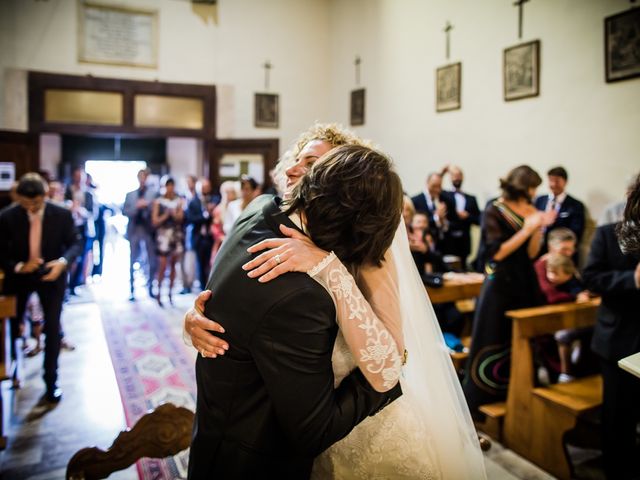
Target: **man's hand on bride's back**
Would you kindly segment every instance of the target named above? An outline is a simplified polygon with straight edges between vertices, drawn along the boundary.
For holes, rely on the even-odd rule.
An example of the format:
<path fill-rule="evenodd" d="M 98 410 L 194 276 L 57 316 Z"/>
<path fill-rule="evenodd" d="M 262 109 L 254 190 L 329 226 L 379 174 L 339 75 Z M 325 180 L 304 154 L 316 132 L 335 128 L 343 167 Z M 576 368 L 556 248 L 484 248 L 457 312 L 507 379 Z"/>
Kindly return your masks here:
<path fill-rule="evenodd" d="M 248 252 L 253 253 L 266 250 L 242 267 L 250 278 L 257 278 L 260 283 L 268 282 L 284 273 L 294 271 L 306 273 L 323 260 L 329 253 L 319 248 L 305 235 L 295 229 L 280 225 L 280 231 L 289 238 L 276 238 L 264 240 L 248 248 Z"/>
<path fill-rule="evenodd" d="M 187 344 L 189 338 L 191 345 L 204 357 L 215 358 L 219 355 L 223 355 L 229 347 L 227 342 L 215 336 L 212 332 L 217 332 L 224 333 L 224 328 L 216 322 L 204 316 L 205 303 L 211 297 L 212 293 L 210 290 L 205 290 L 197 296 L 193 307 L 187 311 L 184 317 L 183 336 Z"/>

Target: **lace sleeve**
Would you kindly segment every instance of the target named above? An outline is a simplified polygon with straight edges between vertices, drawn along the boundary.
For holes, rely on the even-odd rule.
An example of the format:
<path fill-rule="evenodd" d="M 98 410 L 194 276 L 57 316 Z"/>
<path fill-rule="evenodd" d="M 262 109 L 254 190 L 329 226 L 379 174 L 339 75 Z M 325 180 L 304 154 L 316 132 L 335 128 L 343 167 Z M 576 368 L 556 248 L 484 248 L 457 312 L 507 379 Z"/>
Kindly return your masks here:
<path fill-rule="evenodd" d="M 401 372 L 402 358 L 397 338 L 401 338 L 401 329 L 397 328 L 396 335 L 384 324 L 385 314 L 380 319 L 356 284 L 352 276 L 333 252 L 307 273 L 324 287 L 332 295 L 336 308 L 338 325 L 358 366 L 374 389 L 381 392 L 391 389 L 397 382 Z M 378 268 L 365 270 L 362 276 L 370 281 L 363 281 L 369 293 L 373 292 L 372 287 L 377 280 L 376 270 L 383 270 Z M 374 305 L 383 305 L 382 296 L 374 296 Z M 380 286 L 381 290 L 392 288 L 385 284 Z M 394 324 L 399 325 L 399 315 Z M 398 309 L 397 299 L 393 306 Z"/>

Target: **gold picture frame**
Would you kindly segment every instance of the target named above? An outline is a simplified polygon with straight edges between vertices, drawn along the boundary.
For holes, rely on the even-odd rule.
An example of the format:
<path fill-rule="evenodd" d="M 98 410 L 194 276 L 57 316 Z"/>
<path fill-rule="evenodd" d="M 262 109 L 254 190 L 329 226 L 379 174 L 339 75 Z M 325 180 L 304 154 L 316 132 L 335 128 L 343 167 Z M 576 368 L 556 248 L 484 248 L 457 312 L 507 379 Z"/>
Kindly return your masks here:
<path fill-rule="evenodd" d="M 461 109 L 461 62 L 456 63 L 437 68 L 436 73 L 436 112 L 442 112 Z"/>
<path fill-rule="evenodd" d="M 505 101 L 509 101 L 538 96 L 540 91 L 540 40 L 536 40 L 525 43 L 508 48 L 504 50 L 503 59 L 503 74 L 504 96 Z"/>
<path fill-rule="evenodd" d="M 350 113 L 350 126 L 360 126 L 364 125 L 365 121 L 365 104 L 366 100 L 365 93 L 365 88 L 360 88 L 362 89 L 351 90 Z"/>
<path fill-rule="evenodd" d="M 640 44 L 640 9 L 635 8 L 612 16 L 606 17 L 604 21 L 605 29 L 605 62 L 606 82 L 609 83 L 634 78 L 640 76 L 640 56 L 638 48 Z"/>
<path fill-rule="evenodd" d="M 88 63 L 138 67 L 155 69 L 158 65 L 158 11 L 109 5 L 78 0 L 78 36 L 77 40 L 78 62 L 83 63 Z M 132 30 L 131 25 L 136 25 Z"/>
<path fill-rule="evenodd" d="M 254 99 L 254 126 L 260 128 L 279 128 L 279 95 L 275 94 L 261 93 L 256 93 Z"/>

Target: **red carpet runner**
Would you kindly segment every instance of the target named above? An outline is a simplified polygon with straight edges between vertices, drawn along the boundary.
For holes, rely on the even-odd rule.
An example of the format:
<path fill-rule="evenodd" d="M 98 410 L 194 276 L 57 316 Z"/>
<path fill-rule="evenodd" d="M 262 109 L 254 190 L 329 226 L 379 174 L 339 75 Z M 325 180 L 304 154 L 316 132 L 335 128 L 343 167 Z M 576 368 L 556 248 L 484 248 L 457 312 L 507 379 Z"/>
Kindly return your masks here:
<path fill-rule="evenodd" d="M 144 302 L 100 304 L 102 320 L 124 408 L 127 424 L 130 428 L 145 413 L 163 403 L 169 402 L 195 411 L 195 381 L 194 358 L 188 351 L 177 332 L 176 325 L 181 325 L 183 310 L 179 308 L 160 309 L 153 301 Z M 141 480 L 155 480 L 187 478 L 188 450 L 166 460 L 144 459 L 136 464 Z"/>

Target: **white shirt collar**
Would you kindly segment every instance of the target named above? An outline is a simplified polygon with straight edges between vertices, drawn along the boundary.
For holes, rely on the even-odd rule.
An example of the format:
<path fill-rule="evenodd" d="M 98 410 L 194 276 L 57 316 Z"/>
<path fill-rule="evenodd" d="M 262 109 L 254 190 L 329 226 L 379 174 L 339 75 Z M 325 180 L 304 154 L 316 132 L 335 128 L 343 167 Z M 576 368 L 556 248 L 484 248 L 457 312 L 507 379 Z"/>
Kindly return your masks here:
<path fill-rule="evenodd" d="M 555 200 L 556 204 L 562 204 L 566 198 L 568 193 L 564 192 L 562 193 L 556 197 L 551 193 L 549 195 L 549 201 L 551 201 Z"/>

